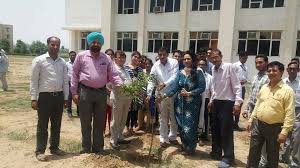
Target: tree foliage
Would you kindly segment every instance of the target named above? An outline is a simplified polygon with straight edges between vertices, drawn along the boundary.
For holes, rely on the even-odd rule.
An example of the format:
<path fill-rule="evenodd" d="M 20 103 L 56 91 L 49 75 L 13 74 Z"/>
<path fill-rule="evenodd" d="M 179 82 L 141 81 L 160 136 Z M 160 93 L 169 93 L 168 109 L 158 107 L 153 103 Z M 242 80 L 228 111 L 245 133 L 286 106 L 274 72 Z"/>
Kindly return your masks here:
<path fill-rule="evenodd" d="M 29 54 L 29 49 L 27 48 L 29 48 L 27 44 L 21 40 L 17 40 L 14 50 L 14 53 L 19 54 Z"/>
<path fill-rule="evenodd" d="M 9 40 L 5 39 L 2 39 L 0 42 L 0 49 L 2 49 L 9 53 L 12 47 L 11 46 Z"/>
<path fill-rule="evenodd" d="M 36 55 L 40 55 L 46 53 L 48 48 L 47 48 L 46 44 L 45 44 L 40 41 L 33 41 L 29 48 L 30 49 L 30 53 Z"/>

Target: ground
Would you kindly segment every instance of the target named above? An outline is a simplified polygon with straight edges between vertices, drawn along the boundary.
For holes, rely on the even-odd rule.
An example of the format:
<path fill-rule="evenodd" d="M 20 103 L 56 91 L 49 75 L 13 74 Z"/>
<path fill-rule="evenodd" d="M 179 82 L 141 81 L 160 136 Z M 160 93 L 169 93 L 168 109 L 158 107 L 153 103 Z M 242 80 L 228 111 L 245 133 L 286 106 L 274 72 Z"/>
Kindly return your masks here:
<path fill-rule="evenodd" d="M 105 149 L 111 154 L 104 156 L 100 156 L 92 154 L 86 154 L 80 155 L 79 152 L 81 149 L 81 134 L 79 118 L 74 117 L 70 120 L 64 111 L 61 132 L 61 142 L 60 148 L 70 153 L 63 157 L 52 156 L 47 149 L 46 153 L 49 157 L 49 162 L 41 162 L 37 161 L 34 154 L 36 139 L 37 112 L 30 108 L 29 84 L 31 69 L 31 63 L 32 57 L 10 56 L 10 66 L 8 75 L 9 91 L 5 92 L 0 91 L 0 167 L 31 167 L 49 167 L 53 168 L 68 167 L 103 167 L 107 168 L 128 167 L 168 167 L 173 168 L 188 167 L 197 167 L 206 168 L 216 167 L 218 162 L 211 160 L 208 154 L 211 146 L 197 147 L 196 155 L 191 157 L 187 157 L 180 155 L 176 147 L 170 147 L 163 151 L 159 146 L 158 136 L 154 137 L 152 152 L 152 157 L 148 157 L 148 155 L 151 139 L 151 134 L 140 134 L 130 138 L 133 142 L 120 151 L 113 151 L 109 146 L 109 142 L 107 136 L 105 139 Z M 247 132 L 235 132 L 234 135 L 236 163 L 236 167 L 245 167 L 249 146 L 249 140 Z M 240 126 L 245 127 L 246 122 L 243 118 Z"/>

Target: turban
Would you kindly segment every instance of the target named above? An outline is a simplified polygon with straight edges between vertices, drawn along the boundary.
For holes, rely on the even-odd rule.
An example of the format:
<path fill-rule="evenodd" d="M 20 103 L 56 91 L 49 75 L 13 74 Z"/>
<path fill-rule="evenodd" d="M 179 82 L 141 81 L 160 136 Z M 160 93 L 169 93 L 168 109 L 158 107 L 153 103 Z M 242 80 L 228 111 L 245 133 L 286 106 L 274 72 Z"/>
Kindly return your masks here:
<path fill-rule="evenodd" d="M 88 33 L 87 40 L 88 45 L 92 45 L 91 44 L 95 39 L 99 39 L 98 40 L 102 47 L 104 44 L 104 38 L 101 32 L 91 32 L 89 35 Z"/>

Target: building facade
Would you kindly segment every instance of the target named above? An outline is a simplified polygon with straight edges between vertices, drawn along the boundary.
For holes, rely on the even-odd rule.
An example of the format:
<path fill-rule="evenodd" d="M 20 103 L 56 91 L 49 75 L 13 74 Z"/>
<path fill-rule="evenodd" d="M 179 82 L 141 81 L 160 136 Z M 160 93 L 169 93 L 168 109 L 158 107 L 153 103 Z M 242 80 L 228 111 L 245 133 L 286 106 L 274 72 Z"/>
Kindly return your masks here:
<path fill-rule="evenodd" d="M 0 24 L 0 40 L 5 39 L 9 41 L 11 50 L 12 52 L 13 46 L 13 26 L 11 25 L 4 24 Z M 6 52 L 8 52 L 7 50 Z"/>
<path fill-rule="evenodd" d="M 230 62 L 234 62 L 238 60 L 238 53 L 241 51 L 247 51 L 250 55 L 247 63 L 250 68 L 250 73 L 251 77 L 255 73 L 254 60 L 254 56 L 258 54 L 264 54 L 269 56 L 270 60 L 278 60 L 286 64 L 295 56 L 300 56 L 300 1 L 296 0 L 183 0 L 90 0 L 84 3 L 79 0 L 66 0 L 66 24 L 65 29 L 70 31 L 70 39 L 71 49 L 76 50 L 82 50 L 86 49 L 85 37 L 87 33 L 95 30 L 103 32 L 106 40 L 103 48 L 121 49 L 129 53 L 135 50 L 137 50 L 153 59 L 160 47 L 164 46 L 168 48 L 171 53 L 174 49 L 199 51 L 202 48 L 212 47 L 213 48 L 220 48 L 223 53 L 224 61 Z"/>

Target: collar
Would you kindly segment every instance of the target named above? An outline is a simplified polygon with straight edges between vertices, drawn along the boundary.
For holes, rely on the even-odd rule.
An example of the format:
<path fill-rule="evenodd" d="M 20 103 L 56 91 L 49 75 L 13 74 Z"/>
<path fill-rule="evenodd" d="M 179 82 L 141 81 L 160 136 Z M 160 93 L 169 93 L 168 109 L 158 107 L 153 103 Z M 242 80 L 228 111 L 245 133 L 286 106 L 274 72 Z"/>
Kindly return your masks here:
<path fill-rule="evenodd" d="M 283 80 L 281 79 L 274 87 L 270 87 L 268 83 L 268 87 L 273 88 L 280 87 L 281 89 L 284 84 Z M 269 83 L 270 83 L 270 82 L 269 81 Z"/>
<path fill-rule="evenodd" d="M 217 70 L 215 64 L 213 69 L 216 71 L 221 70 L 219 69 L 223 70 L 224 68 L 223 69 L 224 63 L 222 61 L 221 64 Z"/>
<path fill-rule="evenodd" d="M 286 81 L 290 83 L 299 82 L 297 81 L 299 80 L 297 76 L 293 81 L 290 81 L 288 77 L 287 76 Z"/>
<path fill-rule="evenodd" d="M 45 54 L 46 59 L 47 58 L 51 58 L 52 59 L 48 52 Z M 59 54 L 56 59 L 53 61 L 56 61 L 60 59 L 60 58 Z"/>
<path fill-rule="evenodd" d="M 92 56 L 92 55 L 90 50 L 86 50 L 88 51 L 86 55 L 87 56 L 95 58 Z M 100 58 L 102 53 L 102 52 L 100 50 L 99 55 Z"/>
<path fill-rule="evenodd" d="M 159 59 L 159 64 L 164 65 L 162 66 L 166 66 L 169 62 L 169 58 L 167 58 L 167 60 L 166 64 L 162 64 L 160 60 Z"/>

